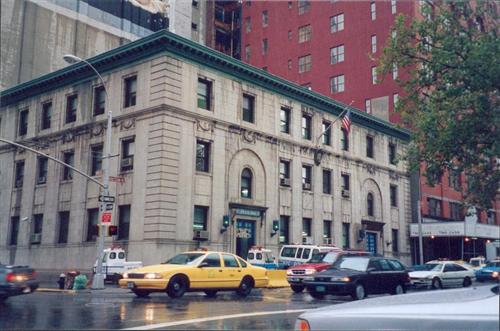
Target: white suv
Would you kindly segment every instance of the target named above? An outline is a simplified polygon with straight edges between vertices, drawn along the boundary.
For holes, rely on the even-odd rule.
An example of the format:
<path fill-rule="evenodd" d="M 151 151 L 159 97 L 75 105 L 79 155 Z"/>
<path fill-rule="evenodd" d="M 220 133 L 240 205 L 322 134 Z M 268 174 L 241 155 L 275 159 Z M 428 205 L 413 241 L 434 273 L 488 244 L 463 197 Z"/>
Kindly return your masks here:
<path fill-rule="evenodd" d="M 448 261 L 431 261 L 425 264 L 427 266 L 426 270 L 416 271 L 410 272 L 409 274 L 411 281 L 411 285 L 415 287 L 430 287 L 436 289 L 451 286 L 460 286 L 467 287 L 471 285 L 473 280 L 475 280 L 475 276 L 474 271 L 454 262 Z"/>

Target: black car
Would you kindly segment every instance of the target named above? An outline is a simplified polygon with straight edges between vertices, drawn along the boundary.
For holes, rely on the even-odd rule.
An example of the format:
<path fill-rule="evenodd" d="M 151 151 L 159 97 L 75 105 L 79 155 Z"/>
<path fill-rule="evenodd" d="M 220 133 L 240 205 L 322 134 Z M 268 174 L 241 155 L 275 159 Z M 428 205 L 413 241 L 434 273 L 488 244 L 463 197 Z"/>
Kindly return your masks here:
<path fill-rule="evenodd" d="M 365 298 L 369 294 L 377 294 L 382 293 L 401 294 L 406 292 L 406 288 L 410 281 L 409 275 L 402 263 L 396 259 L 390 258 L 363 256 L 355 256 L 343 255 L 336 262 L 327 269 L 317 274 L 310 279 L 305 281 L 307 290 L 314 298 L 322 298 L 325 294 L 344 295 L 351 295 L 353 299 L 358 300 Z"/>

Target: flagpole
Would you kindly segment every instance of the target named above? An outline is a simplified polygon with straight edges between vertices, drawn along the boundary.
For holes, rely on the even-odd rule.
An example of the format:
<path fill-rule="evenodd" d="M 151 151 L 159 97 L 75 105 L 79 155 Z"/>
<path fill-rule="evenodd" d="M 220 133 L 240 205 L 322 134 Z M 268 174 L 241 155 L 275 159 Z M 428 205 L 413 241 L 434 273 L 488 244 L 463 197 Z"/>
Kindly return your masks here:
<path fill-rule="evenodd" d="M 352 100 L 350 104 L 345 107 L 344 109 L 334 121 L 330 123 L 328 127 L 317 137 L 316 141 L 316 145 L 319 145 L 319 141 L 322 136 L 323 136 L 325 132 L 329 130 L 335 122 L 339 120 L 345 112 L 347 112 L 349 107 L 354 103 L 354 100 Z"/>

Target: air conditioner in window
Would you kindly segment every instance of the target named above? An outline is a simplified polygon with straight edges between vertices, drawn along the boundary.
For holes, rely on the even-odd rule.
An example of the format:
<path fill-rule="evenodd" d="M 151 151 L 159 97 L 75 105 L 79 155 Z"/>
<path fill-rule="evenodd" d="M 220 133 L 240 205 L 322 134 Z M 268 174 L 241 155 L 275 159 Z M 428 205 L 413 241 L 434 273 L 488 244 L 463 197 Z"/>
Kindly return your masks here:
<path fill-rule="evenodd" d="M 120 164 L 121 168 L 125 168 L 132 167 L 133 165 L 133 159 L 132 157 L 128 157 L 123 159 L 122 159 Z"/>
<path fill-rule="evenodd" d="M 311 188 L 311 184 L 309 183 L 303 183 L 303 189 L 308 190 L 312 189 Z"/>
<path fill-rule="evenodd" d="M 308 236 L 307 237 L 303 237 L 303 244 L 305 244 L 309 245 L 313 244 L 313 242 L 312 237 Z"/>
<path fill-rule="evenodd" d="M 201 230 L 194 230 L 193 235 L 193 240 L 201 241 L 205 241 L 209 239 L 209 231 Z"/>
<path fill-rule="evenodd" d="M 346 198 L 350 197 L 350 191 L 348 190 L 343 189 L 341 193 L 342 197 L 346 197 Z"/>
<path fill-rule="evenodd" d="M 281 178 L 280 180 L 280 184 L 284 186 L 290 186 L 290 179 L 288 178 Z"/>
<path fill-rule="evenodd" d="M 30 242 L 32 244 L 37 244 L 41 243 L 41 233 L 33 233 L 32 235 L 31 233 Z"/>

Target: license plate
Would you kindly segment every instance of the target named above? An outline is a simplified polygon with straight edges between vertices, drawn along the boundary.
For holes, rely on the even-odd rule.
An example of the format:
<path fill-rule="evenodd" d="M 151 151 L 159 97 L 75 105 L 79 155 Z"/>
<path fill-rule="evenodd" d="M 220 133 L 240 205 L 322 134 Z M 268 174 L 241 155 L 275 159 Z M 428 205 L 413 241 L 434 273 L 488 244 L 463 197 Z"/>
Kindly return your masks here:
<path fill-rule="evenodd" d="M 299 278 L 289 278 L 289 281 L 294 282 L 299 282 L 302 280 Z"/>
<path fill-rule="evenodd" d="M 135 283 L 133 282 L 128 282 L 127 285 L 128 288 L 134 288 L 135 287 Z"/>
<path fill-rule="evenodd" d="M 324 286 L 316 286 L 316 292 L 324 292 L 326 291 L 326 287 Z"/>

